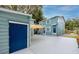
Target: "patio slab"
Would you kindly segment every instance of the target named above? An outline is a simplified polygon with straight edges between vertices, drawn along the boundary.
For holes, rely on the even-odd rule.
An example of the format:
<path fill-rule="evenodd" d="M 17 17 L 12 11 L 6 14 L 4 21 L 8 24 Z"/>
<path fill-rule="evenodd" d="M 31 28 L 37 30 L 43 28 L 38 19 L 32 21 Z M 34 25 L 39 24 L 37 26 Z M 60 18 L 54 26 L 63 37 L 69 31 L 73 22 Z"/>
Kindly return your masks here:
<path fill-rule="evenodd" d="M 13 53 L 14 54 L 78 54 L 79 52 L 79 48 L 77 48 L 77 46 L 76 39 L 74 38 L 68 38 L 60 36 L 46 36 L 38 35 L 34 35 L 32 38 L 32 43 L 30 47 L 31 48 L 27 48 Z"/>

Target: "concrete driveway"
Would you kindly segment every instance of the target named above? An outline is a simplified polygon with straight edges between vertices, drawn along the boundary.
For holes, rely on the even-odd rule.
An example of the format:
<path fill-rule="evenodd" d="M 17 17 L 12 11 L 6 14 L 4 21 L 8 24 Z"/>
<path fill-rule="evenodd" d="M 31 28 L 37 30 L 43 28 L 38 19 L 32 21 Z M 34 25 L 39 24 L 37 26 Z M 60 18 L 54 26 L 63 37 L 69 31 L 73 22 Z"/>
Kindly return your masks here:
<path fill-rule="evenodd" d="M 77 48 L 77 46 L 76 39 L 72 38 L 68 38 L 59 36 L 46 36 L 38 35 L 34 35 L 32 38 L 32 42 L 30 48 L 28 48 L 18 51 L 12 54 L 78 54 L 79 52 L 79 48 Z"/>

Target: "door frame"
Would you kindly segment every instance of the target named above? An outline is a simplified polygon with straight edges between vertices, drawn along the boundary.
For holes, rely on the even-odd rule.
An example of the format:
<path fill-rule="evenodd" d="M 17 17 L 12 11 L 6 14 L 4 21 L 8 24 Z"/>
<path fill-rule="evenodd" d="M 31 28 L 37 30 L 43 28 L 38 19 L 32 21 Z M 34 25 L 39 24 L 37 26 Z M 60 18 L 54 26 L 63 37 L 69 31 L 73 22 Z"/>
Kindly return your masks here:
<path fill-rule="evenodd" d="M 57 24 L 52 24 L 54 25 L 51 26 L 51 32 L 53 35 L 57 35 Z M 55 25 L 56 27 L 55 26 L 56 31 L 55 29 L 56 32 L 54 33 L 53 31 L 54 27 L 53 26 Z"/>
<path fill-rule="evenodd" d="M 13 23 L 18 24 L 27 25 L 27 49 L 30 45 L 30 25 L 29 24 L 17 21 L 9 21 L 9 23 Z"/>

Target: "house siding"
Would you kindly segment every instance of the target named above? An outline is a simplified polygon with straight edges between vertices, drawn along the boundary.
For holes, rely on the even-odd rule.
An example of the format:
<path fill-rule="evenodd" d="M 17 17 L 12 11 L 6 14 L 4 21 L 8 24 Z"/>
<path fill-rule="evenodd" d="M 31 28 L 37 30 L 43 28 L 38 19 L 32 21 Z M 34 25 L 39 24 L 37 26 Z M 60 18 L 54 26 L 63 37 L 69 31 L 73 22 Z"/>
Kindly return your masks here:
<path fill-rule="evenodd" d="M 53 33 L 52 29 L 54 24 L 55 26 L 57 24 L 57 20 L 59 19 L 56 18 L 51 18 L 47 20 L 46 29 L 46 34 L 49 35 L 55 35 L 57 34 Z M 48 31 L 48 29 L 49 29 L 49 30 Z M 56 30 L 57 30 L 57 29 L 56 28 Z"/>
<path fill-rule="evenodd" d="M 30 19 L 32 19 L 32 17 L 28 15 L 23 15 L 15 13 L 17 14 L 13 13 L 10 12 L 9 14 L 9 12 L 1 11 L 0 12 L 0 54 L 8 54 L 9 52 L 9 21 L 13 21 L 20 22 L 28 24 L 28 30 L 27 28 L 28 35 L 29 36 L 27 36 L 29 40 L 27 40 L 27 47 L 29 47 L 30 43 Z"/>
<path fill-rule="evenodd" d="M 8 19 L 7 21 L 6 18 L 0 17 L 0 54 L 5 53 L 9 53 L 9 42 L 8 44 L 9 40 L 8 40 L 9 38 L 8 33 L 9 35 L 8 31 L 9 33 L 8 29 L 9 27 L 8 23 Z"/>
<path fill-rule="evenodd" d="M 63 19 L 65 18 L 59 17 L 58 20 L 58 24 L 57 28 L 58 26 L 57 30 L 58 28 L 57 35 L 63 35 L 65 31 L 65 23 Z"/>
<path fill-rule="evenodd" d="M 57 36 L 62 35 L 63 35 L 65 31 L 65 21 L 63 16 L 57 16 L 53 17 L 49 19 L 44 22 L 41 22 L 41 24 L 45 27 L 45 31 L 46 35 L 59 35 Z M 53 26 L 56 26 L 56 33 L 53 32 Z M 45 23 L 45 24 L 44 25 L 44 23 Z"/>

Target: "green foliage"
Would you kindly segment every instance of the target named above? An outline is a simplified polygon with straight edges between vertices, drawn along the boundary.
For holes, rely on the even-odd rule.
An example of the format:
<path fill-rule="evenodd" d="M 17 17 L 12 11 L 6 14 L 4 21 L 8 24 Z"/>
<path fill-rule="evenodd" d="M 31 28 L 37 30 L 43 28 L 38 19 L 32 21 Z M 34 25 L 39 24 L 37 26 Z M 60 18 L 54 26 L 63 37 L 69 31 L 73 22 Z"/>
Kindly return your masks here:
<path fill-rule="evenodd" d="M 79 28 L 79 20 L 78 20 L 72 19 L 74 20 L 67 20 L 65 24 L 65 28 L 68 30 L 73 30 L 71 31 L 75 30 L 78 30 Z"/>
<path fill-rule="evenodd" d="M 34 20 L 35 18 L 37 23 L 42 20 L 43 20 L 43 14 L 41 10 L 34 10 L 34 12 L 32 13 L 32 17 Z"/>
<path fill-rule="evenodd" d="M 17 5 L 0 5 L 0 7 L 13 10 L 17 11 Z"/>
<path fill-rule="evenodd" d="M 13 10 L 18 11 L 29 14 L 32 14 L 32 18 L 36 20 L 34 21 L 37 23 L 39 23 L 39 21 L 43 20 L 43 14 L 42 9 L 42 5 L 0 5 L 0 7 L 9 9 Z"/>

